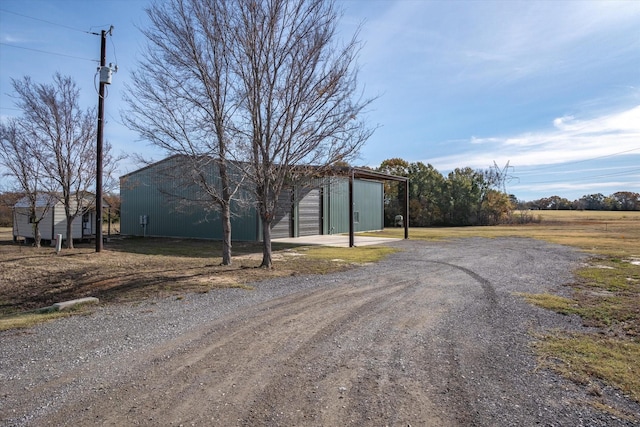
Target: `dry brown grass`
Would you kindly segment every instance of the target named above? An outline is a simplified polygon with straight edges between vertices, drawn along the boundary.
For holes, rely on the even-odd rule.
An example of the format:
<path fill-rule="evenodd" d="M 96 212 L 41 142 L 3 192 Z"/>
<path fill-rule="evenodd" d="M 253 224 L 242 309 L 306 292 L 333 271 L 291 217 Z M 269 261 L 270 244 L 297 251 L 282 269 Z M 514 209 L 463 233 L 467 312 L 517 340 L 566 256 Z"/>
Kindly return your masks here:
<path fill-rule="evenodd" d="M 640 211 L 626 212 L 586 211 L 533 211 L 532 215 L 539 216 L 542 222 L 525 225 L 504 225 L 496 226 L 441 228 L 436 227 L 428 228 L 411 228 L 409 233 L 410 239 L 436 240 L 454 238 L 483 237 L 487 238 L 510 237 L 526 237 L 539 239 L 555 243 L 577 247 L 589 253 L 596 255 L 605 255 L 619 257 L 640 257 Z M 375 234 L 376 236 L 402 238 L 403 230 L 399 228 L 391 228 Z"/>
<path fill-rule="evenodd" d="M 81 244 L 72 250 L 63 249 L 58 255 L 52 247 L 35 248 L 12 243 L 10 229 L 0 229 L 0 318 L 47 306 L 57 302 L 88 296 L 98 297 L 101 302 L 134 301 L 152 297 L 163 297 L 195 292 L 205 292 L 222 287 L 242 287 L 250 289 L 250 283 L 275 277 L 302 274 L 322 274 L 347 268 L 353 264 L 376 261 L 390 252 L 390 248 L 336 248 L 329 254 L 315 253 L 319 248 L 296 248 L 292 245 L 273 244 L 274 270 L 259 269 L 262 246 L 258 243 L 234 243 L 233 266 L 221 266 L 221 246 L 220 242 L 184 239 L 165 239 L 141 238 L 115 239 L 106 245 L 102 253 L 96 253 L 93 244 Z"/>

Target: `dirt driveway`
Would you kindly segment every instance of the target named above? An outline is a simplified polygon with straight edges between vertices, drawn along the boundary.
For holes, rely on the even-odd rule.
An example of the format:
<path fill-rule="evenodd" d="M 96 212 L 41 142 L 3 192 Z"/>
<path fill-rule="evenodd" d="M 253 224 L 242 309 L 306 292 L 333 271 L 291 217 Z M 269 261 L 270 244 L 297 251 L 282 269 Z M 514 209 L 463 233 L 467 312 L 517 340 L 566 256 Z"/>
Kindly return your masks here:
<path fill-rule="evenodd" d="M 592 396 L 581 387 L 539 368 L 530 346 L 532 335 L 554 328 L 580 329 L 580 321 L 527 305 L 516 292 L 542 292 L 568 282 L 583 256 L 572 249 L 526 239 L 470 239 L 436 243 L 404 241 L 394 244 L 403 250 L 383 262 L 332 275 L 278 279 L 258 284 L 253 291 L 231 289 L 137 304 L 100 307 L 91 316 L 78 316 L 43 325 L 29 331 L 0 333 L 0 425 L 93 425 L 340 426 L 499 426 L 517 425 L 580 426 L 633 425 L 640 420 L 640 407 L 605 387 L 602 396 Z M 621 409 L 633 416 L 625 420 L 595 408 L 595 401 Z"/>

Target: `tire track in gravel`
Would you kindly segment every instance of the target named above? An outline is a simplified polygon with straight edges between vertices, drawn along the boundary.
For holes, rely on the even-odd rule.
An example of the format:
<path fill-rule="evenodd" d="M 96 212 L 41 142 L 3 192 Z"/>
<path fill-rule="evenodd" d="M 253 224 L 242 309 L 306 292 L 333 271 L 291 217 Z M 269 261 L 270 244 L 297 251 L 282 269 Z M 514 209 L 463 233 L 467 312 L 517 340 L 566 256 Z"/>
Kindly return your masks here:
<path fill-rule="evenodd" d="M 318 290 L 310 294 L 295 295 L 264 304 L 246 314 L 238 314 L 233 321 L 210 326 L 212 330 L 206 332 L 203 328 L 158 350 L 159 354 L 146 366 L 139 367 L 144 371 L 143 378 L 132 378 L 130 383 L 116 386 L 102 397 L 105 403 L 90 399 L 80 405 L 89 409 L 82 412 L 79 406 L 75 412 L 82 416 L 76 421 L 98 420 L 102 423 L 111 424 L 141 422 L 136 413 L 153 411 L 154 419 L 207 422 L 215 418 L 216 422 L 231 425 L 237 423 L 247 403 L 259 391 L 283 374 L 280 368 L 302 344 L 308 343 L 308 351 L 313 351 L 317 337 L 354 317 L 353 312 L 364 311 L 404 291 L 409 282 L 393 280 L 391 286 L 382 278 L 376 285 L 354 286 Z M 324 307 L 330 307 L 331 317 L 326 316 Z M 167 401 L 176 402 L 172 405 L 166 405 Z M 203 409 L 203 401 L 209 406 Z M 54 416 L 51 420 L 58 423 Z"/>
<path fill-rule="evenodd" d="M 425 263 L 441 264 L 461 271 L 465 273 L 471 277 L 480 284 L 484 292 L 487 299 L 493 307 L 496 307 L 498 301 L 496 291 L 494 287 L 491 282 L 478 274 L 472 270 L 461 266 L 446 262 L 438 261 L 421 261 Z"/>
<path fill-rule="evenodd" d="M 103 392 L 99 399 L 91 398 L 83 402 L 72 411 L 79 418 L 61 418 L 51 417 L 52 424 L 93 421 L 109 425 L 140 423 L 214 423 L 219 425 L 375 425 L 382 423 L 424 425 L 460 425 L 469 423 L 468 396 L 460 379 L 456 344 L 448 337 L 444 343 L 445 363 L 440 367 L 425 339 L 434 342 L 434 326 L 441 315 L 451 310 L 455 303 L 446 292 L 439 295 L 436 282 L 427 280 L 423 273 L 402 271 L 386 273 L 364 282 L 293 295 L 262 304 L 229 320 L 205 326 L 156 350 L 156 357 L 149 363 L 139 363 L 142 374 Z M 441 267 L 432 272 L 435 278 L 453 268 L 469 276 L 469 270 L 445 263 L 431 263 Z M 457 395 L 443 410 L 440 395 Z M 424 383 L 425 378 L 434 378 L 434 384 L 444 384 L 440 390 Z M 148 413 L 154 414 L 152 418 L 142 419 Z M 432 309 L 440 297 L 439 308 Z"/>
<path fill-rule="evenodd" d="M 396 347 L 404 344 L 389 338 L 392 329 L 423 326 L 428 315 L 405 309 L 419 296 L 424 298 L 421 280 L 417 278 L 406 280 L 406 274 L 401 278 L 393 274 L 377 278 L 376 286 L 386 286 L 389 280 L 396 281 L 405 280 L 407 284 L 402 290 L 383 299 L 372 300 L 354 310 L 348 315 L 329 324 L 320 330 L 298 349 L 286 363 L 287 373 L 269 385 L 262 393 L 257 404 L 243 421 L 243 425 L 262 425 L 274 423 L 278 425 L 298 425 L 311 423 L 317 425 L 358 425 L 387 422 L 407 415 L 401 413 L 409 407 L 414 412 L 422 412 L 421 418 L 433 421 L 432 415 L 425 415 L 433 405 L 428 399 L 401 399 L 402 392 L 389 393 L 397 381 L 396 376 L 388 373 L 389 368 L 402 362 L 403 352 Z M 288 408 L 288 412 L 278 412 L 276 408 Z M 296 396 L 301 392 L 305 395 L 302 401 Z M 297 407 L 287 404 L 296 401 Z M 393 313 L 401 313 L 401 320 Z M 319 361 L 319 355 L 325 356 Z"/>

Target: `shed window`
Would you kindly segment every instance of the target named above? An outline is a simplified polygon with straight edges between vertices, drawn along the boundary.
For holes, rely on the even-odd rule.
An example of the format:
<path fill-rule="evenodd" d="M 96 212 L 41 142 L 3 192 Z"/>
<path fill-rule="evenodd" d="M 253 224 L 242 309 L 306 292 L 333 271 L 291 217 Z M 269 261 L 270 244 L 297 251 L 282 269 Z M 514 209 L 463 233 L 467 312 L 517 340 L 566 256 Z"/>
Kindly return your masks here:
<path fill-rule="evenodd" d="M 359 223 L 359 211 L 354 211 L 353 214 L 353 219 L 354 223 Z"/>

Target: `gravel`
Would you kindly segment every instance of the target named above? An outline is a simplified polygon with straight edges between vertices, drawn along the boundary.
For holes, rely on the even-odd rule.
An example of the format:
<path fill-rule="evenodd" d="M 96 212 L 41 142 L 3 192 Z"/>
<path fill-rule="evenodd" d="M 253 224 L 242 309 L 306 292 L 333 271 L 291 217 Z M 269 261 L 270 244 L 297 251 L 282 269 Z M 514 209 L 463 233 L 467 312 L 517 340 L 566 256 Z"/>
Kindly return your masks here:
<path fill-rule="evenodd" d="M 402 250 L 381 262 L 326 276 L 279 278 L 255 284 L 255 290 L 225 289 L 167 299 L 152 299 L 134 304 L 108 305 L 95 308 L 90 315 L 70 317 L 25 330 L 0 332 L 0 424 L 9 426 L 100 423 L 162 425 L 191 420 L 193 425 L 472 425 L 623 426 L 640 425 L 640 406 L 609 387 L 601 386 L 602 396 L 594 396 L 585 388 L 538 367 L 530 344 L 534 334 L 557 329 L 585 331 L 579 319 L 528 306 L 516 292 L 563 292 L 562 285 L 572 280 L 572 271 L 586 261 L 586 255 L 567 247 L 521 238 L 477 239 L 436 242 L 403 241 L 393 244 Z M 197 380 L 203 387 L 214 371 L 219 385 L 231 378 L 240 391 L 226 395 L 234 409 L 213 409 L 213 399 L 207 393 L 185 391 Z M 246 361 L 221 370 L 212 364 L 219 355 Z M 195 402 L 182 413 L 172 406 L 178 401 L 203 399 L 207 394 L 209 404 Z M 248 336 L 254 330 L 257 337 L 223 347 L 224 336 Z M 198 373 L 179 377 L 174 373 L 201 363 Z M 299 404 L 306 412 L 305 416 L 286 412 L 289 405 Z M 277 346 L 256 347 L 264 337 L 277 338 Z M 618 411 L 601 412 L 593 402 L 604 402 Z M 334 394 L 340 406 L 325 405 L 331 389 Z M 278 325 L 296 325 L 295 334 Z M 184 384 L 179 392 L 172 391 L 174 384 Z M 245 385 L 237 378 L 252 378 Z"/>

